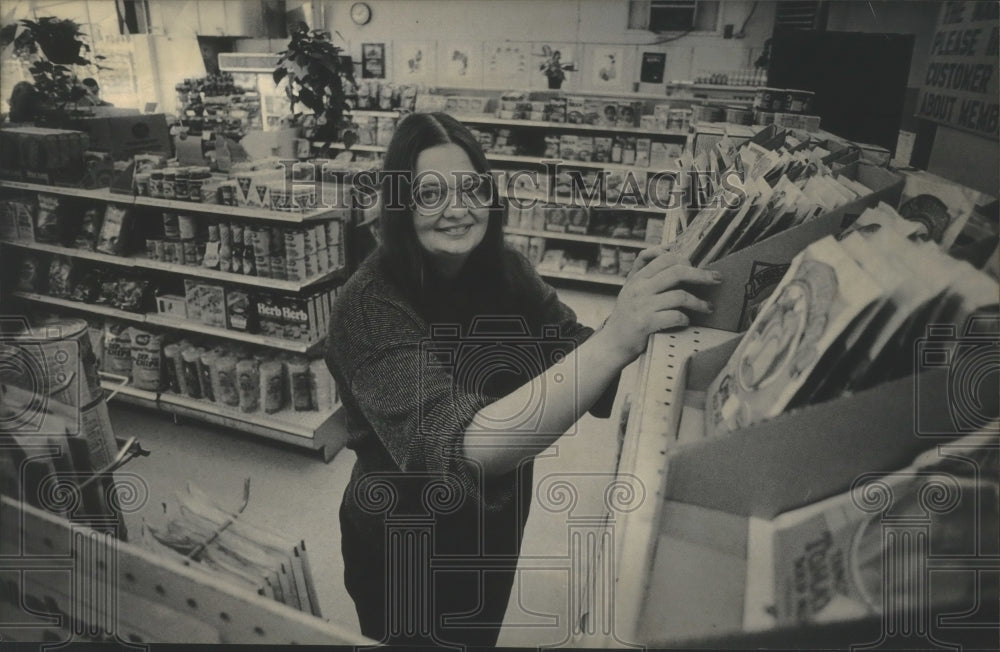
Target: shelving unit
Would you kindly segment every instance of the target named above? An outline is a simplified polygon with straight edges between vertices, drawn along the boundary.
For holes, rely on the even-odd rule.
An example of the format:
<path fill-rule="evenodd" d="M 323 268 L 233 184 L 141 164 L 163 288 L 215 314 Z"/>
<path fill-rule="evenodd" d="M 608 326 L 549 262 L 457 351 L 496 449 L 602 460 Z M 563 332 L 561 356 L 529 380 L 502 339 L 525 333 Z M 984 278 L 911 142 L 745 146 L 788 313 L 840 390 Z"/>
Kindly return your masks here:
<path fill-rule="evenodd" d="M 219 338 L 232 340 L 269 348 L 303 354 L 315 351 L 323 343 L 323 339 L 310 342 L 299 342 L 212 326 L 198 322 L 174 318 L 156 313 L 149 313 L 145 315 L 144 323 L 152 325 L 208 335 Z"/>
<path fill-rule="evenodd" d="M 16 291 L 12 293 L 14 297 L 31 302 L 40 303 L 63 308 L 139 323 L 145 323 L 146 315 L 142 313 L 136 313 L 98 304 L 91 304 L 29 292 Z"/>
<path fill-rule="evenodd" d="M 225 272 L 193 265 L 176 264 L 136 257 L 117 256 L 81 249 L 43 243 L 20 241 L 0 241 L 4 245 L 98 262 L 122 267 L 147 269 L 238 284 L 292 292 L 298 292 L 308 287 L 334 279 L 344 274 L 343 267 L 302 281 L 290 281 Z"/>
<path fill-rule="evenodd" d="M 454 117 L 461 122 L 468 124 L 490 125 L 516 127 L 541 128 L 556 131 L 578 131 L 641 135 L 653 137 L 687 137 L 688 132 L 679 130 L 668 130 L 664 131 L 643 129 L 639 127 L 624 127 L 556 122 L 498 118 L 487 114 L 455 114 Z"/>
<path fill-rule="evenodd" d="M 330 412 L 311 411 L 297 412 L 287 409 L 271 415 L 259 412 L 247 413 L 211 402 L 168 392 L 154 392 L 102 381 L 102 386 L 109 391 L 116 391 L 114 398 L 142 407 L 153 408 L 179 416 L 193 418 L 254 435 L 261 436 L 321 452 L 325 461 L 329 461 L 345 442 L 346 430 L 338 426 L 334 418 L 340 406 L 336 405 Z"/>
<path fill-rule="evenodd" d="M 682 143 L 688 148 L 691 135 L 685 130 L 651 130 L 633 126 L 625 127 L 500 118 L 488 113 L 457 113 L 452 116 L 466 125 L 505 127 L 514 129 L 545 130 L 554 133 L 573 133 L 617 135 L 626 134 L 650 139 L 654 141 Z M 581 169 L 629 172 L 644 180 L 646 173 L 659 171 L 657 167 L 594 161 L 565 160 L 559 157 L 548 158 L 535 156 L 502 154 L 486 152 L 486 158 L 490 163 L 510 167 L 537 169 L 544 166 L 547 172 L 557 163 L 559 169 Z M 558 205 L 603 209 L 666 219 L 666 210 L 651 206 L 621 206 L 617 205 L 591 206 L 586 202 L 557 194 L 550 198 L 545 192 L 505 189 L 501 191 L 508 201 L 515 200 L 550 203 Z M 630 239 L 523 228 L 519 226 L 505 226 L 505 234 L 517 236 L 524 236 L 597 245 L 616 246 L 629 249 L 644 249 L 654 243 Z M 539 268 L 539 274 L 547 278 L 576 281 L 605 286 L 623 286 L 625 277 L 589 271 L 585 274 L 551 271 Z M 608 94 L 612 96 L 634 99 L 639 97 L 628 94 Z M 660 99 L 668 101 L 667 97 L 652 96 L 643 99 Z"/>
<path fill-rule="evenodd" d="M 174 200 L 143 196 L 137 196 L 112 192 L 108 189 L 86 189 L 44 185 L 8 180 L 0 180 L 0 188 L 61 195 L 91 200 L 157 208 L 178 212 L 195 212 L 251 220 L 263 220 L 271 222 L 304 223 L 322 220 L 349 219 L 351 207 L 320 208 L 313 211 L 301 213 L 291 212 L 280 212 L 251 207 L 230 206 L 200 202 Z"/>
<path fill-rule="evenodd" d="M 546 238 L 600 244 L 612 245 L 631 248 L 644 249 L 653 245 L 644 241 L 609 237 L 578 234 L 566 232 L 544 231 L 538 231 L 520 228 L 505 227 L 505 232 L 510 234 L 519 235 L 523 235 L 531 237 L 542 237 Z"/>
<path fill-rule="evenodd" d="M 546 194 L 538 192 L 533 192 L 521 190 L 515 191 L 508 191 L 503 194 L 509 200 L 516 200 L 548 203 L 550 199 Z M 653 214 L 660 216 L 664 215 L 665 209 L 649 206 L 630 206 L 608 205 L 606 206 L 597 206 L 592 208 Z M 587 208 L 591 208 L 586 202 L 580 201 L 573 201 L 571 197 L 557 194 L 552 197 L 552 203 L 568 206 L 577 206 Z"/>
<path fill-rule="evenodd" d="M 321 452 L 326 462 L 345 444 L 346 430 L 337 420 L 338 405 L 331 410 L 300 412 L 285 410 L 273 415 L 261 413 L 245 414 L 205 401 L 168 393 L 146 392 L 131 386 L 108 385 L 122 400 L 172 414 L 201 420 Z M 0 180 L 0 188 L 30 192 L 50 193 L 96 201 L 158 208 L 172 211 L 231 217 L 247 221 L 257 220 L 295 224 L 349 219 L 351 207 L 322 208 L 306 213 L 287 213 L 249 207 L 236 207 L 112 193 L 109 189 L 82 189 Z M 325 339 L 303 342 L 227 329 L 156 313 L 133 313 L 108 306 L 80 302 L 29 292 L 11 292 L 12 299 L 46 306 L 58 310 L 104 316 L 136 324 L 205 335 L 281 351 L 317 355 Z M 198 266 L 167 263 L 134 256 L 115 256 L 83 249 L 26 241 L 0 241 L 1 246 L 71 257 L 124 268 L 149 270 L 172 275 L 192 277 L 297 294 L 313 286 L 344 277 L 344 267 L 300 281 L 278 280 L 202 268 Z"/>
<path fill-rule="evenodd" d="M 537 270 L 540 276 L 550 278 L 578 281 L 593 283 L 612 286 L 623 286 L 625 281 L 625 277 L 608 274 L 603 274 L 595 272 L 589 272 L 584 274 L 546 270 L 539 267 Z"/>

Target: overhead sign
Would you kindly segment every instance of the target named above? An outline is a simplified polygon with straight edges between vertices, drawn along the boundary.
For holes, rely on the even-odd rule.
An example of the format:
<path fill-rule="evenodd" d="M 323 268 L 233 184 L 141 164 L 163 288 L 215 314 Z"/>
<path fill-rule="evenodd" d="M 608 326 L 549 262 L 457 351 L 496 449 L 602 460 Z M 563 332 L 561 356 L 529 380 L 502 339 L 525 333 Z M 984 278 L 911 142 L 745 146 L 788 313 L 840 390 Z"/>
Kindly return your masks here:
<path fill-rule="evenodd" d="M 1000 3 L 970 1 L 966 2 L 954 1 L 943 4 L 935 33 L 932 39 L 931 51 L 917 108 L 916 116 L 992 139 L 997 139 L 1000 114 L 998 75 L 1000 36 Z"/>

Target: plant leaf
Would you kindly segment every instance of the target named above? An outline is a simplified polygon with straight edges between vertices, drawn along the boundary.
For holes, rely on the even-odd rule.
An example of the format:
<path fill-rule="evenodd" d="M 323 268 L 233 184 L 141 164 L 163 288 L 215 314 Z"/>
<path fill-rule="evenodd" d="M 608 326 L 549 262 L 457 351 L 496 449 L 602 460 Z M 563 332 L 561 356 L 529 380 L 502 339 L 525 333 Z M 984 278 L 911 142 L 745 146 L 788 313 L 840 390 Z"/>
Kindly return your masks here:
<path fill-rule="evenodd" d="M 284 79 L 288 72 L 284 67 L 277 67 L 273 72 L 273 79 L 276 86 Z"/>

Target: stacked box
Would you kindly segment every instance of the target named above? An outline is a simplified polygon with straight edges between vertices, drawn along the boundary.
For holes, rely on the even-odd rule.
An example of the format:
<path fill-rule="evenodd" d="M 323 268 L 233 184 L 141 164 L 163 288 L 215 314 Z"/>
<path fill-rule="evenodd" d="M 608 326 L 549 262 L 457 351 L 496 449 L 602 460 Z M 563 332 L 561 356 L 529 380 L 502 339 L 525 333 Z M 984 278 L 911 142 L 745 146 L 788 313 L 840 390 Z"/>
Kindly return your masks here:
<path fill-rule="evenodd" d="M 226 293 L 223 286 L 204 283 L 190 279 L 185 279 L 185 303 L 187 318 L 211 326 L 224 328 L 227 326 L 226 319 Z"/>
<path fill-rule="evenodd" d="M 651 141 L 649 138 L 636 138 L 636 149 L 635 164 L 640 167 L 648 167 L 650 163 Z"/>

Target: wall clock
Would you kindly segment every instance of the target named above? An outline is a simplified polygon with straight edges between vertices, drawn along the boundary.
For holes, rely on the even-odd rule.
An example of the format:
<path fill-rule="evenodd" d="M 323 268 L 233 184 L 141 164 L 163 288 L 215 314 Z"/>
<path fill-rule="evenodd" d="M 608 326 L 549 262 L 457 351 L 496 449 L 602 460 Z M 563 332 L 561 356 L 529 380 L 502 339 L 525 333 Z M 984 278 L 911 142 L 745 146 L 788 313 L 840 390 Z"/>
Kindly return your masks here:
<path fill-rule="evenodd" d="M 371 19 L 371 7 L 366 3 L 362 2 L 358 2 L 353 4 L 350 10 L 351 19 L 358 25 L 366 25 Z"/>

